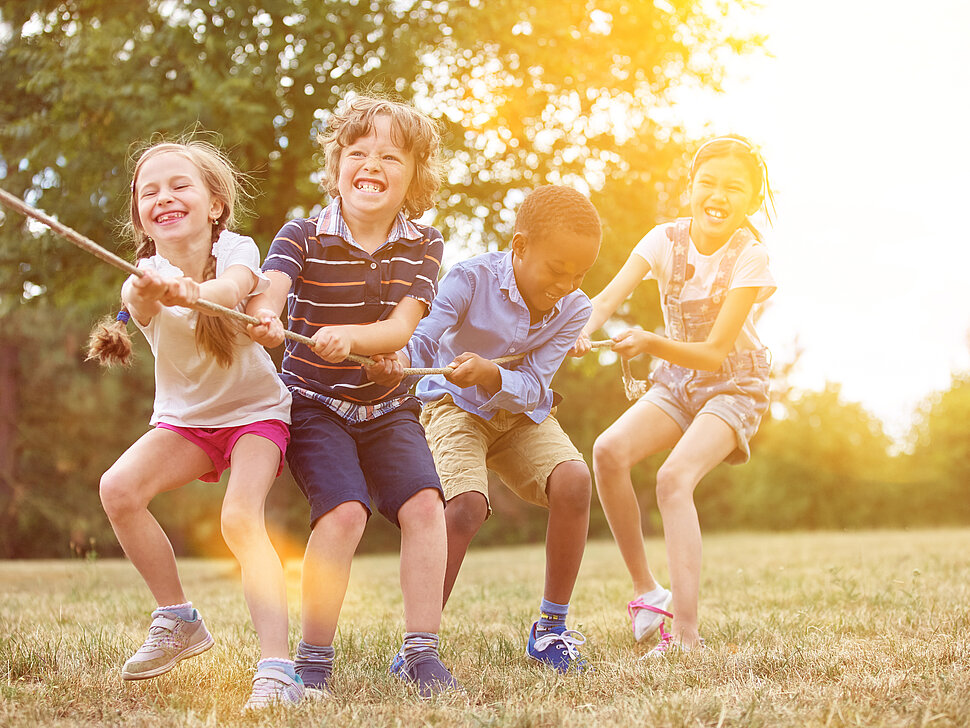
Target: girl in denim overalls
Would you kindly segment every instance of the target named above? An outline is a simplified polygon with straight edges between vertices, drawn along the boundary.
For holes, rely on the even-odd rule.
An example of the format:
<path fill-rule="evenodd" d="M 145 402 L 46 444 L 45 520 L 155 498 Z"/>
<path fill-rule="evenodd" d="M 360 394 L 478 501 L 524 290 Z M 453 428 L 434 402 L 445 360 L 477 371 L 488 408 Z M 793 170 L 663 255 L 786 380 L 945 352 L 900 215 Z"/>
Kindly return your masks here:
<path fill-rule="evenodd" d="M 692 493 L 701 479 L 720 462 L 743 463 L 749 458 L 749 442 L 768 406 L 769 355 L 754 331 L 752 309 L 775 291 L 764 244 L 747 218 L 761 207 L 768 187 L 764 163 L 746 139 L 732 136 L 712 139 L 700 147 L 690 168 L 690 216 L 654 228 L 639 242 L 620 271 L 600 294 L 593 298 L 593 315 L 573 350 L 578 356 L 590 350 L 589 335 L 601 326 L 646 276 L 659 280 L 666 329 L 665 336 L 632 328 L 613 337 L 613 350 L 626 359 L 644 353 L 664 360 L 651 377 L 651 388 L 595 441 L 593 463 L 598 495 L 632 580 L 634 598 L 627 606 L 637 642 L 660 629 L 661 640 L 645 657 L 661 656 L 673 649 L 689 650 L 702 647 L 697 614 L 701 560 L 701 535 Z M 647 564 L 638 505 L 631 478 L 631 468 L 642 459 L 667 448 L 673 449 L 657 473 L 657 500 L 663 522 L 672 590 L 658 585 Z M 664 617 L 672 618 L 671 632 L 664 632 Z"/>

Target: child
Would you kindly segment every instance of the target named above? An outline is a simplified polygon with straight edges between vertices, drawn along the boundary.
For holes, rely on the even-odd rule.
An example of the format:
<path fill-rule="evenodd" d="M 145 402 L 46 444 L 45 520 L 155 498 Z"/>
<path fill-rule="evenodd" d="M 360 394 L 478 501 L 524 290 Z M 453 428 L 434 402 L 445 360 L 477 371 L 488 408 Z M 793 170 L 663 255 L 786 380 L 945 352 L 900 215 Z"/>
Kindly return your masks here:
<path fill-rule="evenodd" d="M 521 203 L 509 252 L 488 252 L 455 265 L 443 280 L 429 316 L 422 321 L 398 361 L 384 365 L 388 372 L 400 373 L 400 366 L 453 368 L 446 376 L 433 375 L 420 381 L 415 392 L 425 405 L 421 417 L 447 499 L 448 558 L 444 595 L 447 601 L 469 544 L 490 513 L 487 486 L 487 467 L 494 469 L 523 500 L 548 508 L 546 581 L 538 619 L 530 629 L 526 655 L 561 672 L 586 665 L 576 648 L 586 640 L 580 633 L 565 628 L 568 606 L 584 551 L 588 527 L 591 483 L 588 467 L 555 418 L 551 380 L 591 314 L 589 299 L 578 289 L 597 256 L 602 234 L 596 209 L 582 194 L 563 186 L 545 186 L 534 191 Z M 489 359 L 524 352 L 525 358 L 500 367 Z M 400 668 L 400 659 L 394 659 L 392 673 Z"/>
<path fill-rule="evenodd" d="M 246 710 L 302 700 L 304 689 L 289 658 L 286 597 L 283 568 L 266 532 L 263 509 L 266 496 L 281 468 L 288 437 L 290 395 L 280 383 L 268 353 L 226 320 L 198 314 L 188 307 L 200 297 L 233 309 L 270 283 L 259 271 L 259 251 L 253 240 L 230 232 L 241 185 L 232 165 L 214 146 L 193 139 L 185 143 L 157 143 L 138 158 L 132 179 L 129 229 L 137 244 L 136 259 L 144 277 L 131 276 L 122 287 L 123 310 L 116 325 L 103 324 L 93 333 L 90 355 L 106 364 L 127 362 L 131 349 L 125 326 L 129 314 L 148 341 L 155 358 L 156 393 L 151 424 L 156 426 L 128 449 L 100 479 L 101 501 L 124 551 L 145 580 L 158 604 L 146 642 L 123 666 L 124 680 L 148 679 L 169 671 L 181 660 L 208 650 L 214 643 L 200 615 L 183 593 L 170 541 L 147 508 L 153 497 L 197 479 L 217 483 L 224 469 L 232 466 L 221 515 L 223 536 L 241 565 L 244 592 L 260 643 L 260 658 Z"/>
<path fill-rule="evenodd" d="M 661 628 L 661 640 L 645 657 L 664 655 L 673 649 L 689 650 L 702 647 L 697 616 L 701 559 L 701 533 L 692 495 L 699 481 L 722 460 L 740 464 L 749 458 L 749 442 L 768 406 L 769 358 L 754 329 L 752 306 L 767 299 L 775 289 L 764 244 L 747 218 L 761 207 L 768 182 L 761 156 L 742 137 L 726 136 L 702 144 L 691 165 L 689 195 L 691 217 L 655 227 L 639 242 L 620 271 L 593 301 L 593 313 L 574 351 L 580 355 L 589 350 L 589 334 L 597 330 L 646 276 L 659 280 L 667 336 L 631 329 L 613 337 L 613 350 L 626 358 L 645 353 L 665 360 L 653 374 L 651 389 L 595 441 L 593 459 L 598 495 L 632 580 L 635 598 L 627 605 L 637 642 Z M 631 468 L 643 458 L 672 446 L 672 451 L 657 473 L 657 498 L 665 533 L 672 593 L 659 585 L 647 566 L 638 506 L 631 479 Z M 673 617 L 671 632 L 663 631 L 663 617 Z"/>
<path fill-rule="evenodd" d="M 293 394 L 291 444 L 287 457 L 293 475 L 311 505 L 311 530 L 303 566 L 303 637 L 297 653 L 297 669 L 307 686 L 328 690 L 335 652 L 332 644 L 354 554 L 371 511 L 369 503 L 401 530 L 401 586 L 404 598 L 406 675 L 424 698 L 458 685 L 437 654 L 446 549 L 442 489 L 417 416 L 421 405 L 401 387 L 386 388 L 368 380 L 360 365 L 347 360 L 348 353 L 367 355 L 402 348 L 433 301 L 444 243 L 439 231 L 411 221 L 430 208 L 441 178 L 438 166 L 439 132 L 431 120 L 406 104 L 360 95 L 331 117 L 328 133 L 320 137 L 325 153 L 325 177 L 332 201 L 318 216 L 290 221 L 280 230 L 262 267 L 272 284 L 247 307 L 263 324 L 250 330 L 255 339 L 272 346 L 283 342 L 279 314 L 288 300 L 289 328 L 313 338 L 313 348 L 288 340 L 280 377 Z"/>

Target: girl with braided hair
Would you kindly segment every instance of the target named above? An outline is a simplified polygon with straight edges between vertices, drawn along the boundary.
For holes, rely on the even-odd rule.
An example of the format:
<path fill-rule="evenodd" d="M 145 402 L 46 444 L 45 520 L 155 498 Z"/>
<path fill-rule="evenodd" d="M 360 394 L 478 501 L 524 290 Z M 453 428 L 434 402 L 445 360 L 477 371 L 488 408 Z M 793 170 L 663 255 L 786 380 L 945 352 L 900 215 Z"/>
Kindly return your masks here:
<path fill-rule="evenodd" d="M 132 348 L 125 329 L 129 316 L 146 337 L 155 358 L 156 392 L 150 430 L 131 446 L 100 479 L 101 501 L 124 551 L 141 574 L 157 603 L 147 640 L 125 664 L 121 674 L 125 680 L 148 679 L 169 671 L 181 660 L 207 651 L 214 641 L 182 588 L 171 543 L 147 508 L 154 496 L 198 479 L 214 483 L 231 466 L 221 517 L 223 536 L 241 565 L 244 594 L 259 638 L 261 655 L 247 709 L 301 701 L 305 691 L 289 657 L 286 597 L 283 567 L 264 526 L 264 502 L 279 471 L 289 438 L 291 396 L 279 380 L 269 354 L 229 320 L 197 312 L 191 308 L 199 298 L 237 309 L 270 284 L 259 268 L 260 252 L 252 239 L 230 232 L 242 191 L 239 173 L 217 148 L 200 140 L 152 145 L 140 155 L 134 168 L 128 228 L 136 244 L 136 263 L 145 275 L 129 277 L 121 289 L 124 308 L 115 322 L 98 324 L 88 354 L 106 364 L 127 363 Z"/>

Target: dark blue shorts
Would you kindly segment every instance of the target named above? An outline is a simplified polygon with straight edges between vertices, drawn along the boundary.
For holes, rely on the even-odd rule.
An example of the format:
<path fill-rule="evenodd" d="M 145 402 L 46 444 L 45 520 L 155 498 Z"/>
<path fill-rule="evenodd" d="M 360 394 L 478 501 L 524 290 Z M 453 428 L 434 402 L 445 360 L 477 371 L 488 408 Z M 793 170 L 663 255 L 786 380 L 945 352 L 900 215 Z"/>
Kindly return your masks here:
<path fill-rule="evenodd" d="M 393 524 L 399 526 L 397 512 L 403 504 L 422 489 L 431 488 L 442 494 L 440 481 L 419 419 L 420 405 L 417 399 L 372 420 L 358 423 L 346 421 L 323 404 L 294 393 L 291 413 L 290 442 L 286 456 L 292 474 L 311 506 L 310 527 L 323 515 L 345 502 L 359 501 L 371 512 L 371 505 Z"/>

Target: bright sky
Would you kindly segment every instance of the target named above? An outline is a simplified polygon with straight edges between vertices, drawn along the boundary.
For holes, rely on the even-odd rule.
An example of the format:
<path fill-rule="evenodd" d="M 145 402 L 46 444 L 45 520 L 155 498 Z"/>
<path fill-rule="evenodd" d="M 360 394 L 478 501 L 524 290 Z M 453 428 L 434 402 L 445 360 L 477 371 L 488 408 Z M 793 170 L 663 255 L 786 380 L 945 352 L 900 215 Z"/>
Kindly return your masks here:
<path fill-rule="evenodd" d="M 683 104 L 683 115 L 713 122 L 710 131 L 743 133 L 762 147 L 775 193 L 779 219 L 769 236 L 772 269 L 780 287 L 758 330 L 777 358 L 790 359 L 795 339 L 805 349 L 795 383 L 808 388 L 820 389 L 826 380 L 842 383 L 845 398 L 860 402 L 885 421 L 889 433 L 899 438 L 909 430 L 914 409 L 931 391 L 948 388 L 952 371 L 970 368 L 970 60 L 970 1 L 954 0 L 768 0 L 752 19 L 756 29 L 768 34 L 771 57 L 745 59 L 738 63 L 724 95 Z"/>

